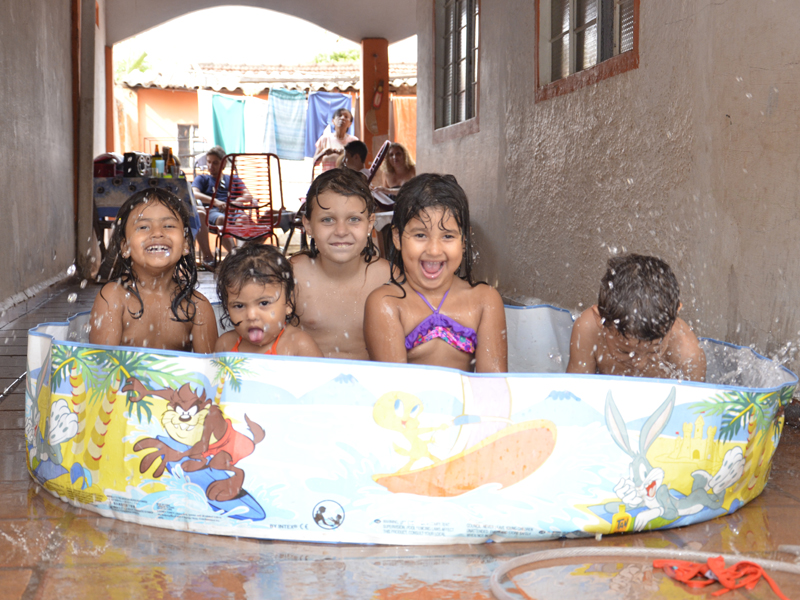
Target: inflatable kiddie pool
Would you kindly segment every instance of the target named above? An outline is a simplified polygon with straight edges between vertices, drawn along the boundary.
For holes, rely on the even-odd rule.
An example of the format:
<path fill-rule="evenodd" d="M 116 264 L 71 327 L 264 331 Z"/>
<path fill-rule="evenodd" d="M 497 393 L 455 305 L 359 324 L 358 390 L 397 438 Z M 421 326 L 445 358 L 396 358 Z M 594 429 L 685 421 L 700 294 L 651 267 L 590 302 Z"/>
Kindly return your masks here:
<path fill-rule="evenodd" d="M 704 339 L 710 383 L 566 374 L 572 317 L 568 311 L 546 306 L 507 309 L 511 374 L 477 375 L 448 369 L 351 361 L 234 354 L 205 355 L 91 345 L 86 340 L 88 314 L 34 328 L 29 334 L 26 400 L 26 440 L 29 473 L 40 485 L 66 502 L 114 518 L 154 526 L 202 533 L 288 540 L 393 544 L 439 544 L 546 539 L 683 526 L 733 512 L 763 491 L 797 376 L 749 349 Z"/>

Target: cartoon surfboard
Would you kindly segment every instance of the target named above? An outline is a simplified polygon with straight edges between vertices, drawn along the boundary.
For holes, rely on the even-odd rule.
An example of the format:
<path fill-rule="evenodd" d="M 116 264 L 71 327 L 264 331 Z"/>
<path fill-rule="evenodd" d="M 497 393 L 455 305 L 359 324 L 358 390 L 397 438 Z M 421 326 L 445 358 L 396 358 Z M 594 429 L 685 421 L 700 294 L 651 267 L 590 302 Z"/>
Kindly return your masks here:
<path fill-rule="evenodd" d="M 216 511 L 226 513 L 230 518 L 256 521 L 263 520 L 266 516 L 265 512 L 256 500 L 246 491 L 242 489 L 238 497 L 225 501 L 219 501 L 206 498 L 210 506 Z M 229 478 L 230 474 L 225 471 L 211 468 L 205 468 L 197 471 L 189 472 L 184 471 L 183 475 L 188 480 L 198 486 L 205 492 L 212 482 Z M 189 447 L 174 440 L 168 436 L 156 436 L 159 441 L 181 452 L 186 451 Z M 167 471 L 172 474 L 175 467 L 190 458 L 186 457 L 179 461 L 167 463 Z"/>
<path fill-rule="evenodd" d="M 465 451 L 427 467 L 404 472 L 374 475 L 373 480 L 395 493 L 410 493 L 427 496 L 442 497 L 456 496 L 489 483 L 500 483 L 503 488 L 512 485 L 536 471 L 552 453 L 556 440 L 556 426 L 548 420 L 532 420 L 508 426 L 482 440 Z"/>

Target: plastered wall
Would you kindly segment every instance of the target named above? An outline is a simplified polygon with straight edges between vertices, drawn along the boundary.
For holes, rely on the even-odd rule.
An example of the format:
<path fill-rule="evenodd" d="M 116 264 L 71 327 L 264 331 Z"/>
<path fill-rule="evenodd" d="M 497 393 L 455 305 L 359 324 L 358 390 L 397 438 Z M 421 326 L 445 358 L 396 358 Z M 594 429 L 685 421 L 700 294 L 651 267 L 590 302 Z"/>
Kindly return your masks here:
<path fill-rule="evenodd" d="M 537 298 L 573 309 L 595 303 L 606 260 L 614 250 L 657 254 L 670 262 L 682 285 L 683 314 L 701 335 L 747 344 L 773 355 L 800 338 L 800 262 L 796 257 L 799 196 L 800 45 L 796 44 L 800 15 L 793 0 L 710 2 L 641 2 L 639 29 L 639 68 L 566 95 L 536 103 L 534 65 L 535 24 L 534 3 L 523 0 L 481 2 L 479 132 L 442 143 L 433 142 L 433 2 L 420 0 L 417 10 L 419 44 L 418 171 L 453 172 L 468 192 L 479 249 L 478 273 L 497 286 L 505 297 L 518 300 Z"/>
<path fill-rule="evenodd" d="M 0 212 L 3 216 L 4 238 L 0 251 L 0 311 L 13 303 L 12 298 L 26 290 L 63 275 L 74 259 L 73 172 L 70 24 L 70 3 L 41 0 L 5 0 L 0 21 L 0 103 L 3 109 L 0 113 L 0 176 L 3 192 L 0 196 Z"/>

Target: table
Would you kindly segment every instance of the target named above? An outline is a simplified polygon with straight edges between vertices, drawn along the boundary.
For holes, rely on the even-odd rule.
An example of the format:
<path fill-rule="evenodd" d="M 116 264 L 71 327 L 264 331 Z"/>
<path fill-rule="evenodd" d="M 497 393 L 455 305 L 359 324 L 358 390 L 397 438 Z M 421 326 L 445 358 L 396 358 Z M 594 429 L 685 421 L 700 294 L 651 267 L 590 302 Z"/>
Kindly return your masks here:
<path fill-rule="evenodd" d="M 133 194 L 150 187 L 166 190 L 176 195 L 186 204 L 190 214 L 189 225 L 195 238 L 200 228 L 200 219 L 190 183 L 184 178 L 144 177 L 94 177 L 93 193 L 94 201 L 100 220 L 116 217 L 119 208 Z"/>

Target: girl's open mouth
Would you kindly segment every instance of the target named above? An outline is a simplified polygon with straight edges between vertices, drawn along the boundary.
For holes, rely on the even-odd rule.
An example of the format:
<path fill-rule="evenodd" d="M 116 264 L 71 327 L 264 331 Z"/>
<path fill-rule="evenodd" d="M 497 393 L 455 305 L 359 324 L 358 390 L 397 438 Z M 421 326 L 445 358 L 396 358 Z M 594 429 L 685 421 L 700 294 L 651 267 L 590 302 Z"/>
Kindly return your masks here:
<path fill-rule="evenodd" d="M 165 253 L 169 254 L 170 250 L 169 246 L 163 245 L 153 245 L 146 248 L 146 252 L 151 253 Z"/>
<path fill-rule="evenodd" d="M 422 270 L 425 277 L 432 279 L 436 278 L 440 275 L 444 268 L 445 262 L 443 261 L 421 261 Z"/>

